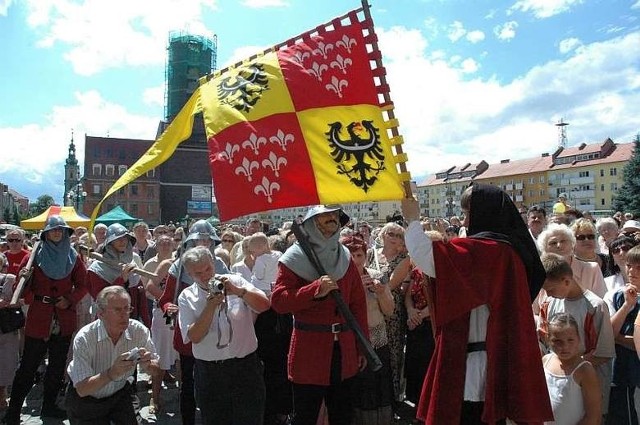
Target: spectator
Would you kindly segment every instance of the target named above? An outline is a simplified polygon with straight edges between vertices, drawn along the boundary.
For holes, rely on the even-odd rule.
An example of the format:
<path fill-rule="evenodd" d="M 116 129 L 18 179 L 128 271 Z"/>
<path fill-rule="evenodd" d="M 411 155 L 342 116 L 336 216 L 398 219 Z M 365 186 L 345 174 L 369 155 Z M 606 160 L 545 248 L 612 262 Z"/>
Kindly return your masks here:
<path fill-rule="evenodd" d="M 565 213 L 567 209 L 571 208 L 571 207 L 567 202 L 567 194 L 565 192 L 558 194 L 558 201 L 554 204 L 552 208 L 553 214 L 563 214 Z"/>
<path fill-rule="evenodd" d="M 593 223 L 589 220 L 581 217 L 572 224 L 571 228 L 576 239 L 576 244 L 574 250 L 575 257 L 579 260 L 589 262 L 593 262 L 597 264 L 602 274 L 605 278 L 613 274 L 613 263 L 610 263 L 608 255 L 602 254 L 596 252 L 596 229 Z"/>
<path fill-rule="evenodd" d="M 182 259 L 186 272 L 194 278 L 194 283 L 180 294 L 178 301 L 179 309 L 179 323 L 184 343 L 191 341 L 195 360 L 194 376 L 197 400 L 204 425 L 223 424 L 262 425 L 265 396 L 265 389 L 260 363 L 256 354 L 257 342 L 253 325 L 253 313 L 260 313 L 269 308 L 269 301 L 264 293 L 239 276 L 229 275 L 218 276 L 224 287 L 221 291 L 213 290 L 209 285 L 216 272 L 213 254 L 205 247 L 200 246 L 187 250 Z"/>
<path fill-rule="evenodd" d="M 542 260 L 547 276 L 543 287 L 547 295 L 542 301 L 540 312 L 540 321 L 538 328 L 541 341 L 545 349 L 545 353 L 549 353 L 548 325 L 555 315 L 562 313 L 570 314 L 578 324 L 580 336 L 580 350 L 584 359 L 589 361 L 596 369 L 600 381 L 602 397 L 602 414 L 607 415 L 611 382 L 611 372 L 612 362 L 615 355 L 615 346 L 613 332 L 608 309 L 604 301 L 589 290 L 583 288 L 574 278 L 573 269 L 565 257 L 552 253 L 546 253 L 542 255 Z"/>
<path fill-rule="evenodd" d="M 609 256 L 614 265 L 613 268 L 613 275 L 605 278 L 605 284 L 607 288 L 607 292 L 614 291 L 624 288 L 628 281 L 628 277 L 626 271 L 626 253 L 639 243 L 633 238 L 623 235 L 614 239 L 611 243 L 609 251 Z"/>
<path fill-rule="evenodd" d="M 600 253 L 604 254 L 608 254 L 609 245 L 618 235 L 619 231 L 617 222 L 611 217 L 608 217 L 599 219 L 596 223 L 596 228 L 599 235 L 598 240 L 598 248 Z"/>
<path fill-rule="evenodd" d="M 93 233 L 95 237 L 97 246 L 99 246 L 103 244 L 106 238 L 107 229 L 107 225 L 102 223 L 100 223 L 95 225 L 93 229 Z"/>
<path fill-rule="evenodd" d="M 96 297 L 98 309 L 98 319 L 82 328 L 74 338 L 73 357 L 67 369 L 72 384 L 67 387 L 66 404 L 71 425 L 112 423 L 117 424 L 137 424 L 132 399 L 132 385 L 129 380 L 139 363 L 144 369 L 155 368 L 155 351 L 148 329 L 138 321 L 129 318 L 131 307 L 129 295 L 122 286 L 108 286 L 101 290 Z M 135 349 L 137 356 L 130 358 Z"/>
<path fill-rule="evenodd" d="M 86 268 L 77 253 L 71 246 L 70 238 L 73 231 L 60 216 L 54 215 L 48 218 L 44 229 L 41 234 L 42 245 L 34 255 L 31 281 L 24 291 L 24 302 L 30 306 L 26 320 L 24 349 L 20 365 L 13 382 L 9 407 L 4 418 L 5 423 L 9 425 L 20 424 L 20 412 L 24 401 L 34 384 L 36 372 L 44 357 L 48 354 L 48 364 L 44 378 L 44 387 L 42 409 L 40 415 L 44 417 L 66 418 L 66 412 L 56 405 L 56 398 L 62 386 L 63 375 L 72 334 L 77 330 L 77 321 L 75 306 L 87 292 L 85 281 L 86 275 Z M 28 260 L 25 256 L 20 268 L 25 268 Z"/>
<path fill-rule="evenodd" d="M 157 254 L 155 247 L 150 235 L 148 224 L 142 221 L 135 223 L 132 230 L 135 237 L 135 244 L 133 247 L 133 251 L 138 254 L 143 264 L 144 263 Z"/>
<path fill-rule="evenodd" d="M 24 248 L 25 232 L 20 228 L 9 230 L 6 234 L 6 240 L 9 249 L 4 253 L 8 261 L 8 266 L 7 273 L 17 276 L 22 262 L 29 254 L 29 251 Z"/>
<path fill-rule="evenodd" d="M 534 240 L 536 240 L 540 233 L 545 229 L 546 225 L 546 213 L 545 209 L 540 207 L 536 205 L 532 205 L 529 209 L 527 213 L 527 226 Z"/>
<path fill-rule="evenodd" d="M 0 333 L 0 411 L 7 408 L 7 388 L 13 381 L 18 364 L 19 358 L 19 332 L 16 330 L 12 332 Z M 13 305 L 10 303 L 13 293 L 13 287 L 15 282 L 16 276 L 6 273 L 8 262 L 4 254 L 0 254 L 0 309 L 10 307 L 18 307 L 18 305 Z"/>

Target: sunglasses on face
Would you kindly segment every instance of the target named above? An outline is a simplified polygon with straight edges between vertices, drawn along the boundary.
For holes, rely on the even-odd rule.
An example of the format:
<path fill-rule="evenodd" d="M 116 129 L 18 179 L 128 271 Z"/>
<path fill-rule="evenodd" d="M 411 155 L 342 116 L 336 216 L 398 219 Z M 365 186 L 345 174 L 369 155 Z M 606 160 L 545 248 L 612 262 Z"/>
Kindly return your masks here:
<path fill-rule="evenodd" d="M 621 246 L 611 249 L 611 252 L 614 254 L 620 254 L 624 252 L 628 252 L 631 248 L 630 246 Z"/>
<path fill-rule="evenodd" d="M 222 239 L 222 242 L 225 243 L 233 243 L 236 242 L 232 239 Z"/>
<path fill-rule="evenodd" d="M 595 235 L 593 234 L 587 234 L 585 235 L 577 235 L 575 236 L 576 240 L 580 241 L 589 240 L 595 240 Z"/>
<path fill-rule="evenodd" d="M 10 243 L 14 243 L 21 242 L 21 239 L 6 239 L 6 241 Z"/>

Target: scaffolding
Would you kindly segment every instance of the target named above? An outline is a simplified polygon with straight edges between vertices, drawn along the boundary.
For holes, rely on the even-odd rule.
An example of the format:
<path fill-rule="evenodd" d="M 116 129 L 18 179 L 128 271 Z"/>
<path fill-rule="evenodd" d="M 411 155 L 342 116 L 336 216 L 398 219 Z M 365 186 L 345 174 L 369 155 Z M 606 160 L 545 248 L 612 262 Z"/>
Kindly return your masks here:
<path fill-rule="evenodd" d="M 210 73 L 217 68 L 217 37 L 209 38 L 202 36 L 189 34 L 181 31 L 169 33 L 169 41 L 167 49 L 167 59 L 165 75 L 166 88 L 165 95 L 165 119 L 169 123 L 178 113 L 198 86 L 198 79 Z"/>

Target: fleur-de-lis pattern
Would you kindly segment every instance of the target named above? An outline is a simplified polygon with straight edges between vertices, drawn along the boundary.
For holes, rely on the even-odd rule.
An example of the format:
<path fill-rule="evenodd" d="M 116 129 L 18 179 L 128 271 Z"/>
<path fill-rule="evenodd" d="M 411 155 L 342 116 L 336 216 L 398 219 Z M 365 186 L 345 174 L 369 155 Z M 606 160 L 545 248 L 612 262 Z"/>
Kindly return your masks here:
<path fill-rule="evenodd" d="M 281 177 L 281 173 L 288 164 L 288 159 L 284 156 L 287 150 L 287 145 L 295 143 L 295 136 L 280 129 L 277 129 L 276 134 L 263 136 L 252 132 L 246 140 L 236 141 L 226 141 L 224 150 L 218 154 L 218 158 L 225 160 L 232 168 L 234 174 L 254 184 L 253 194 L 262 197 L 266 197 L 268 203 L 272 203 L 274 198 L 281 189 L 277 179 Z M 273 146 L 275 144 L 282 150 L 279 154 L 271 149 L 263 154 L 262 150 L 269 145 Z"/>

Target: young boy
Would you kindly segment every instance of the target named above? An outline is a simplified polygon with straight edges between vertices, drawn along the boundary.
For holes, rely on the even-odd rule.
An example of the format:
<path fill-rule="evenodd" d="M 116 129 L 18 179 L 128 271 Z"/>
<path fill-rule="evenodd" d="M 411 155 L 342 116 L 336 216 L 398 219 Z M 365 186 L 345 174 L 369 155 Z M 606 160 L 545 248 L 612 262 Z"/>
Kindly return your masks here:
<path fill-rule="evenodd" d="M 547 344 L 548 323 L 557 313 L 567 313 L 574 317 L 579 325 L 581 347 L 584 359 L 592 363 L 598 373 L 602 389 L 603 415 L 607 414 L 611 381 L 611 366 L 615 353 L 613 330 L 611 324 L 608 309 L 603 300 L 590 291 L 582 288 L 573 277 L 573 272 L 570 265 L 562 256 L 551 253 L 545 253 L 541 258 L 547 276 L 543 288 L 547 294 L 547 298 L 542 301 L 538 331 L 545 353 L 549 353 L 549 348 Z"/>
<path fill-rule="evenodd" d="M 611 321 L 615 338 L 616 357 L 613 370 L 613 385 L 611 389 L 611 394 L 607 424 L 638 425 L 637 409 L 635 407 L 634 398 L 636 387 L 640 386 L 640 363 L 634 342 L 636 336 L 640 331 L 634 332 L 634 324 L 637 320 L 640 304 L 638 300 L 638 289 L 640 285 L 640 247 L 636 246 L 627 252 L 624 260 L 628 274 L 630 269 L 633 279 L 630 274 L 624 287 L 613 289 L 605 294 L 604 299 L 608 306 L 611 314 Z"/>
<path fill-rule="evenodd" d="M 260 289 L 270 296 L 272 290 L 271 285 L 275 282 L 278 271 L 278 259 L 283 254 L 278 251 L 272 251 L 270 247 L 268 238 L 264 233 L 258 232 L 251 236 L 249 242 L 249 249 L 254 254 L 255 262 L 252 272 L 251 283 L 259 289 Z"/>

